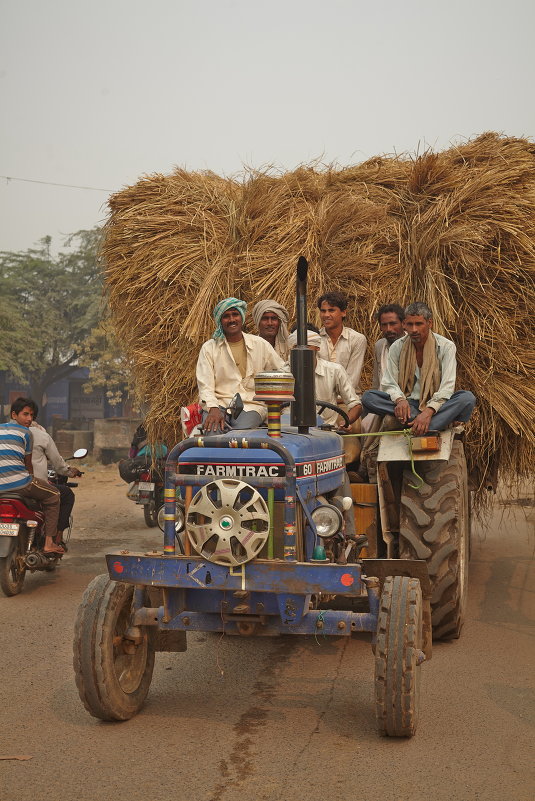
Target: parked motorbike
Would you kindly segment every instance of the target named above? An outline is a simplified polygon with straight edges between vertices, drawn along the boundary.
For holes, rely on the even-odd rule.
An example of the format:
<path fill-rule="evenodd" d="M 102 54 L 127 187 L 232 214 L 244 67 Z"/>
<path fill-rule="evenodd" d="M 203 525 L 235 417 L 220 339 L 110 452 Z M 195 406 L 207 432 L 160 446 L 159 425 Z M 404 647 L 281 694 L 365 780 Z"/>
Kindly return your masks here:
<path fill-rule="evenodd" d="M 14 491 L 0 495 L 0 586 L 4 594 L 9 597 L 21 592 L 26 572 L 44 571 L 49 572 L 53 571 L 62 555 L 53 553 L 44 553 L 43 548 L 45 543 L 44 528 L 44 517 L 38 500 L 19 495 Z M 67 460 L 84 458 L 87 454 L 87 449 L 79 449 Z M 56 476 L 56 482 L 63 478 L 68 484 L 68 477 Z M 68 536 L 70 538 L 70 526 Z"/>
<path fill-rule="evenodd" d="M 164 487 L 165 459 L 157 460 L 156 467 L 146 464 L 136 466 L 129 464 L 130 475 L 135 475 L 134 480 L 130 482 L 126 496 L 143 507 L 145 524 L 149 527 L 159 526 L 163 531 L 164 521 L 163 517 L 164 511 Z M 177 501 L 175 530 L 177 535 L 183 531 L 185 521 L 183 500 L 178 496 Z"/>
<path fill-rule="evenodd" d="M 136 460 L 130 460 L 126 470 L 121 464 L 119 468 L 123 480 L 127 477 L 131 479 L 126 495 L 137 504 L 143 506 L 145 524 L 149 527 L 154 527 L 158 525 L 158 512 L 164 503 L 164 485 L 163 478 L 165 467 L 165 460 L 158 460 L 154 468 L 150 464 L 148 460 L 136 464 Z"/>

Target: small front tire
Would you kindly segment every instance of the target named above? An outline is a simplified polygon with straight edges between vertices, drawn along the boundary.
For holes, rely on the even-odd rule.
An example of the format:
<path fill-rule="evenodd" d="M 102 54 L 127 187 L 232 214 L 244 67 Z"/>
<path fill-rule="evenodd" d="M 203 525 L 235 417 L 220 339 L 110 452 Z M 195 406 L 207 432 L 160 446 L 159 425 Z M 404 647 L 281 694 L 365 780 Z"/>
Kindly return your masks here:
<path fill-rule="evenodd" d="M 140 627 L 142 635 L 140 643 L 136 644 L 125 636 L 129 628 L 133 589 L 132 585 L 111 581 L 107 575 L 99 575 L 91 582 L 83 597 L 75 624 L 73 661 L 77 687 L 84 706 L 95 717 L 105 720 L 127 720 L 137 714 L 142 707 L 149 690 L 154 666 L 154 651 L 146 628 Z"/>
<path fill-rule="evenodd" d="M 422 594 L 419 580 L 402 576 L 386 577 L 381 595 L 375 653 L 375 693 L 377 726 L 380 734 L 398 737 L 410 737 L 414 735 L 418 723 L 420 683 L 420 664 L 424 658 L 422 650 Z"/>

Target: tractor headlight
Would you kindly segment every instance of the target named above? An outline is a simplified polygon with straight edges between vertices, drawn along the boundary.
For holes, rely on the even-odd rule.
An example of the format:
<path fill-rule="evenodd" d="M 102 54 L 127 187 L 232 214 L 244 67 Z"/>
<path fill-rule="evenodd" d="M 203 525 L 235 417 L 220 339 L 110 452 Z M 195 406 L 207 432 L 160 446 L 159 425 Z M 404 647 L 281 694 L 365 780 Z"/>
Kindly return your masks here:
<path fill-rule="evenodd" d="M 328 538 L 333 536 L 341 530 L 343 523 L 343 518 L 339 509 L 332 505 L 321 505 L 314 510 L 311 514 L 312 519 L 316 527 L 317 533 L 321 538 Z"/>

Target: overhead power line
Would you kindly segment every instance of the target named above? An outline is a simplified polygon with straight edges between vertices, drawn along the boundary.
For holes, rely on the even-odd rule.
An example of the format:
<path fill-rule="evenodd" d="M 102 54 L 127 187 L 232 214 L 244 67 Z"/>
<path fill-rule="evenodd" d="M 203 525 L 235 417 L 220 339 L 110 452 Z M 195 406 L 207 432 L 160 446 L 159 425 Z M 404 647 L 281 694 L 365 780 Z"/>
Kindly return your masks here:
<path fill-rule="evenodd" d="M 116 190 L 100 188 L 88 186 L 66 184 L 47 181 L 23 178 L 12 176 L 0 175 L 0 178 L 5 179 L 7 182 L 12 181 L 28 182 L 58 187 L 73 188 L 94 191 L 99 191 L 108 193 L 116 191 Z"/>

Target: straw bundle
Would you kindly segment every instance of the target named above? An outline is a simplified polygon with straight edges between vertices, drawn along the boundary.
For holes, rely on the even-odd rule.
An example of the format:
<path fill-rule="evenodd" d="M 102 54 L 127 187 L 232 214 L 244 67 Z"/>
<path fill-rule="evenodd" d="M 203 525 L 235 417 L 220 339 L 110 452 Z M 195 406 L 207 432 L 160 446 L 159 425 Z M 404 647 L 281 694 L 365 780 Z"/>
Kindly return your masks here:
<path fill-rule="evenodd" d="M 172 442 L 180 438 L 179 408 L 196 398 L 194 370 L 199 347 L 213 332 L 212 309 L 219 299 L 232 294 L 252 303 L 270 296 L 294 310 L 295 263 L 301 253 L 309 259 L 309 310 L 313 320 L 316 297 L 327 289 L 342 289 L 350 298 L 349 324 L 374 341 L 379 333 L 373 316 L 381 303 L 423 300 L 434 310 L 434 329 L 456 341 L 458 352 L 458 386 L 473 391 L 478 398 L 478 407 L 468 428 L 467 453 L 470 468 L 476 468 L 482 485 L 499 471 L 504 479 L 527 477 L 532 469 L 535 446 L 535 365 L 531 319 L 535 303 L 535 146 L 528 141 L 487 133 L 468 143 L 437 154 L 376 158 L 346 169 L 310 165 L 285 174 L 249 171 L 236 180 L 178 170 L 169 176 L 153 175 L 112 196 L 103 252 L 107 285 L 115 326 L 134 367 L 139 395 L 151 407 L 147 420 L 150 435 Z M 362 386 L 371 373 L 368 359 Z"/>

